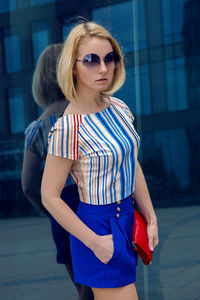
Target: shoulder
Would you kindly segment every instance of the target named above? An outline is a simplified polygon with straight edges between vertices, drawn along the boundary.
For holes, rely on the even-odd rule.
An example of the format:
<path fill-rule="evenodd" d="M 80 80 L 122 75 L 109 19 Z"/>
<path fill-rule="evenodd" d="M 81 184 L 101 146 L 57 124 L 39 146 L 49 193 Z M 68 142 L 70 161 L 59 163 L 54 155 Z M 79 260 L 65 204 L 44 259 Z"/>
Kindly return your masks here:
<path fill-rule="evenodd" d="M 29 151 L 33 151 L 33 149 L 35 149 L 39 147 L 42 148 L 46 147 L 47 140 L 48 138 L 48 134 L 51 128 L 56 122 L 59 116 L 53 115 L 45 119 L 38 119 L 29 124 L 25 131 L 25 150 Z"/>
<path fill-rule="evenodd" d="M 37 125 L 38 121 L 36 120 L 35 120 L 29 124 L 25 130 L 25 136 L 29 134 L 34 131 L 34 128 L 38 126 Z"/>
<path fill-rule="evenodd" d="M 81 115 L 65 115 L 58 119 L 58 120 L 51 129 L 49 133 L 48 142 L 48 153 L 57 156 L 74 160 L 78 160 L 78 144 L 79 144 L 78 140 L 79 126 L 81 122 Z"/>
<path fill-rule="evenodd" d="M 66 114 L 59 118 L 58 119 L 56 123 L 52 126 L 49 132 L 48 140 L 49 144 L 51 141 L 60 140 L 69 140 L 67 139 L 73 140 L 73 139 L 77 140 L 78 138 L 79 127 L 82 122 L 82 115 Z"/>
<path fill-rule="evenodd" d="M 132 122 L 134 121 L 134 117 L 130 109 L 126 103 L 120 99 L 119 99 L 115 97 L 110 97 L 110 100 L 111 104 L 117 108 L 118 108 L 124 112 L 131 120 Z"/>
<path fill-rule="evenodd" d="M 82 123 L 82 115 L 71 114 L 67 114 L 57 119 L 57 120 L 51 128 L 50 133 L 56 132 L 56 131 L 60 132 L 60 131 L 64 132 L 75 129 L 76 128 Z"/>
<path fill-rule="evenodd" d="M 111 98 L 110 96 L 110 101 L 113 105 L 117 106 L 122 107 L 122 108 L 126 106 L 125 102 L 118 98 L 112 96 Z"/>
<path fill-rule="evenodd" d="M 25 150 L 29 150 L 29 149 L 38 133 L 39 128 L 40 126 L 41 120 L 34 120 L 33 122 L 29 124 L 27 128 L 25 130 Z"/>

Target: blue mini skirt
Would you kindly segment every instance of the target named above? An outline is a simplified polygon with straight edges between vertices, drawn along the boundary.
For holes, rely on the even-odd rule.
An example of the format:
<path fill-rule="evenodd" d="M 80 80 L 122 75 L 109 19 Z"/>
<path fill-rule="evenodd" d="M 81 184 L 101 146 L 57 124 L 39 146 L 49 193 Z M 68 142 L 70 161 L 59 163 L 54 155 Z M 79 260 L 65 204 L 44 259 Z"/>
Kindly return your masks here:
<path fill-rule="evenodd" d="M 111 288 L 124 286 L 136 282 L 136 270 L 137 258 L 135 253 L 132 248 L 131 243 L 132 233 L 134 221 L 134 210 L 131 196 L 115 203 L 106 205 L 91 205 L 80 202 L 78 210 L 76 214 L 86 225 L 99 235 L 113 234 L 114 252 L 110 261 L 106 264 L 100 261 L 95 255 L 92 250 L 87 247 L 78 239 L 71 235 L 70 236 L 70 241 L 72 260 L 74 279 L 76 283 L 80 283 L 90 287 L 99 288 Z"/>

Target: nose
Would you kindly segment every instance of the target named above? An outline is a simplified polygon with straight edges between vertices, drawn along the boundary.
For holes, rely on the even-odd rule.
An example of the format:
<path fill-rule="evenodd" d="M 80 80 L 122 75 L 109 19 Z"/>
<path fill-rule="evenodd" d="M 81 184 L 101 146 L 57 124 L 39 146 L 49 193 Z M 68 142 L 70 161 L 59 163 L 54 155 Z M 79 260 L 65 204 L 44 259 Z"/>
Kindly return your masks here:
<path fill-rule="evenodd" d="M 105 60 L 101 60 L 100 62 L 99 69 L 99 73 L 103 73 L 107 72 L 107 67 L 104 61 Z"/>

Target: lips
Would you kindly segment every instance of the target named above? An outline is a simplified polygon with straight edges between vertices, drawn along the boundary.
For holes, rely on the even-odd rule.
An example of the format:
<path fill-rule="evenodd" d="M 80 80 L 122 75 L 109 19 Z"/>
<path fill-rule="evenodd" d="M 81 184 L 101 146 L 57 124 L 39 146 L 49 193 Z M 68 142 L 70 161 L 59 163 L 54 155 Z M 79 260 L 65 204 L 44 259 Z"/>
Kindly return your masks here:
<path fill-rule="evenodd" d="M 104 78 L 103 79 L 95 80 L 98 82 L 104 82 L 108 80 L 109 79 Z"/>

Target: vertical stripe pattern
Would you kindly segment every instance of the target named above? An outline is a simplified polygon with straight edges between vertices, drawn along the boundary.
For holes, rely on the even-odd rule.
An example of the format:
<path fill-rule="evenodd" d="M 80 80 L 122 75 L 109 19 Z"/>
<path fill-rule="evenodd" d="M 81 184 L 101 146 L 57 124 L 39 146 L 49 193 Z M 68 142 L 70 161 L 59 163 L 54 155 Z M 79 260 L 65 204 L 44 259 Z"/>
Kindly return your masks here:
<path fill-rule="evenodd" d="M 110 100 L 111 103 L 109 107 L 99 112 L 93 114 L 83 115 L 71 114 L 73 115 L 66 115 L 59 119 L 50 132 L 49 143 L 49 153 L 55 155 L 71 159 L 75 161 L 72 166 L 71 173 L 75 181 L 79 187 L 80 200 L 88 204 L 101 205 L 112 203 L 129 196 L 134 191 L 135 185 L 135 168 L 139 146 L 139 137 L 134 128 L 133 123 L 134 117 L 125 103 L 119 99 L 111 97 Z"/>

